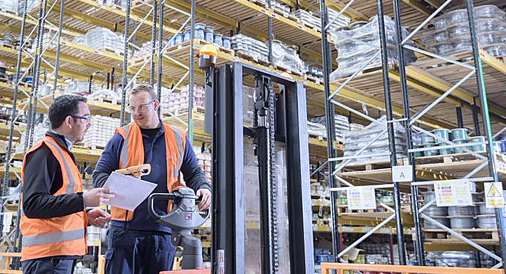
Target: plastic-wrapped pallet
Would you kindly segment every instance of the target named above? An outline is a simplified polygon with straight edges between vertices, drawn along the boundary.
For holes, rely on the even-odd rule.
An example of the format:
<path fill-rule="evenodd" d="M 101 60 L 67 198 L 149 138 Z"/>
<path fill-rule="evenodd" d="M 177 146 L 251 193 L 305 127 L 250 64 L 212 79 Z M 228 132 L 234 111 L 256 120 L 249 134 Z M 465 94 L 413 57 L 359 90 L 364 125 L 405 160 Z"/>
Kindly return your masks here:
<path fill-rule="evenodd" d="M 428 260 L 430 265 L 445 267 L 476 267 L 476 259 L 473 251 L 428 251 L 427 254 L 426 260 Z"/>
<path fill-rule="evenodd" d="M 321 31 L 321 20 L 318 14 L 313 14 L 312 12 L 300 9 L 293 12 L 292 14 L 299 19 L 306 25 L 311 28 L 318 30 L 316 31 Z M 329 21 L 338 16 L 332 23 L 329 30 L 334 30 L 340 27 L 349 25 L 351 19 L 333 10 L 328 9 L 328 14 Z"/>
<path fill-rule="evenodd" d="M 376 16 L 371 19 L 369 23 L 359 22 L 352 24 L 347 28 L 341 28 L 335 31 L 331 32 L 332 39 L 336 42 L 338 68 L 330 75 L 331 80 L 350 76 L 361 68 L 368 69 L 380 67 L 382 63 L 380 51 L 380 39 L 378 23 L 378 18 Z M 396 33 L 395 28 L 395 23 L 389 16 L 384 16 L 385 20 L 385 27 L 387 47 L 388 62 L 393 64 L 397 63 Z M 417 60 L 412 50 L 405 50 L 405 55 L 408 64 Z M 403 36 L 407 36 L 407 30 L 403 27 Z M 412 41 L 408 41 L 407 44 L 412 46 Z"/>
<path fill-rule="evenodd" d="M 288 47 L 278 40 L 274 40 L 272 44 L 273 64 L 276 66 L 282 67 L 291 71 L 301 73 L 304 69 L 305 66 L 303 61 L 302 61 L 294 48 Z"/>
<path fill-rule="evenodd" d="M 186 113 L 188 108 L 189 100 L 189 87 L 184 85 L 181 89 L 181 92 L 174 92 L 168 95 L 167 98 L 162 105 L 162 112 L 165 113 L 169 112 L 173 113 L 182 112 Z M 198 86 L 194 86 L 194 99 L 193 108 L 205 108 L 205 91 L 203 87 Z"/>
<path fill-rule="evenodd" d="M 4 0 L 0 1 L 0 10 L 14 13 L 18 13 L 18 0 Z"/>
<path fill-rule="evenodd" d="M 27 0 L 27 11 L 29 12 L 39 4 L 41 2 L 38 0 Z M 18 2 L 18 10 L 19 14 L 23 14 L 24 13 L 25 5 L 25 1 L 12 0 Z M 6 0 L 1 0 L 4 1 Z"/>
<path fill-rule="evenodd" d="M 430 50 L 440 55 L 449 55 L 467 52 L 471 52 L 472 49 L 467 9 L 459 9 L 443 14 L 432 21 L 434 28 L 426 31 L 421 34 L 422 42 L 429 47 Z M 476 6 L 474 10 L 476 31 L 480 46 L 486 51 L 495 56 L 502 56 L 506 55 L 506 12 L 493 5 Z"/>
<path fill-rule="evenodd" d="M 348 119 L 346 116 L 340 115 L 335 114 L 334 118 L 334 122 L 335 130 L 336 140 L 340 141 L 344 141 L 344 137 L 343 133 L 350 130 L 349 126 L 350 126 Z M 316 117 L 310 120 L 313 122 L 321 124 L 325 127 L 326 127 L 326 119 L 326 116 Z"/>
<path fill-rule="evenodd" d="M 108 49 L 121 52 L 124 50 L 124 38 L 122 38 L 122 35 L 119 35 L 106 28 L 97 27 L 87 32 L 85 36 L 87 46 L 96 49 Z"/>
<path fill-rule="evenodd" d="M 107 116 L 93 115 L 93 121 L 87 133 L 84 138 L 83 142 L 85 146 L 90 147 L 104 147 L 110 139 L 114 134 L 116 128 L 120 127 L 120 121 L 118 118 L 106 117 Z"/>
<path fill-rule="evenodd" d="M 198 162 L 203 171 L 204 171 L 207 181 L 210 182 L 212 181 L 211 172 L 212 174 L 212 157 L 211 153 L 206 151 L 202 153 L 201 147 L 195 146 L 194 147 L 194 151 Z"/>
<path fill-rule="evenodd" d="M 363 130 L 350 131 L 344 132 L 344 138 L 345 150 L 344 157 L 356 155 L 357 152 L 366 146 L 382 132 L 386 129 L 386 119 L 383 115 L 378 121 L 382 124 L 380 125 L 374 122 L 365 127 Z M 390 153 L 389 144 L 388 133 L 385 133 L 363 152 L 359 155 L 370 155 L 369 157 L 353 159 L 351 162 L 356 163 L 365 163 L 388 160 L 389 156 L 388 155 L 380 156 L 378 154 Z M 397 157 L 405 157 L 407 153 L 405 138 L 405 131 L 402 125 L 398 122 L 394 122 L 394 132 Z"/>
<path fill-rule="evenodd" d="M 232 37 L 231 42 L 231 48 L 237 53 L 241 53 L 250 56 L 255 59 L 261 60 L 268 63 L 268 48 L 265 43 L 250 37 L 241 34 L 237 34 Z"/>

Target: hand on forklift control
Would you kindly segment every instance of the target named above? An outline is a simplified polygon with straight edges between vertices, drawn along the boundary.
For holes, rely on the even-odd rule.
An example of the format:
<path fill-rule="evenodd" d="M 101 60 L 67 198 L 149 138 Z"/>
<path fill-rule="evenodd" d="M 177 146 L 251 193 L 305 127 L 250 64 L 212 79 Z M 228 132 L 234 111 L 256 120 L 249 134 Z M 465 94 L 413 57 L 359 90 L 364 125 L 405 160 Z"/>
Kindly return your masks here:
<path fill-rule="evenodd" d="M 196 195 L 198 197 L 202 197 L 201 201 L 199 204 L 199 209 L 201 210 L 205 210 L 209 208 L 211 204 L 211 191 L 205 188 L 204 188 L 197 190 Z"/>
<path fill-rule="evenodd" d="M 90 224 L 97 227 L 103 227 L 111 218 L 110 214 L 99 208 L 95 208 L 87 212 L 88 222 Z"/>
<path fill-rule="evenodd" d="M 95 188 L 83 194 L 85 207 L 95 207 L 103 204 L 107 202 L 111 199 L 114 198 L 116 193 L 112 190 L 103 188 Z"/>

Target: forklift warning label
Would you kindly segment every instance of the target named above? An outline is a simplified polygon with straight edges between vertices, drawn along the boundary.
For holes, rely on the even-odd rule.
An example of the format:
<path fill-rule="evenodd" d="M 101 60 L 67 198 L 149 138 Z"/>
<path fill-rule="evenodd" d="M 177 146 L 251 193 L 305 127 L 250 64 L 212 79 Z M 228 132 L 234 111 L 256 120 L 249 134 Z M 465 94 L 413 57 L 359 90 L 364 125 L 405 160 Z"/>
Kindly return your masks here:
<path fill-rule="evenodd" d="M 368 186 L 362 187 L 353 187 L 347 188 L 347 197 L 348 207 L 350 210 L 371 209 L 376 209 L 375 188 Z"/>
<path fill-rule="evenodd" d="M 489 208 L 494 208 L 503 207 L 504 205 L 503 189 L 502 184 L 501 182 L 494 182 L 492 183 L 484 183 L 485 193 L 486 207 Z"/>

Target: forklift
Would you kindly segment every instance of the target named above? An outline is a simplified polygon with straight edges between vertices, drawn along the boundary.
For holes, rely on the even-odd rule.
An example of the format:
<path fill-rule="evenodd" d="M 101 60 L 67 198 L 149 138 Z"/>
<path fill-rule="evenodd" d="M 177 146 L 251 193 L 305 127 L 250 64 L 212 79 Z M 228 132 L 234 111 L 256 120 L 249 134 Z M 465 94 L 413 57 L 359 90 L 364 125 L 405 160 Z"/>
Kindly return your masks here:
<path fill-rule="evenodd" d="M 199 65 L 206 73 L 205 131 L 212 135 L 212 203 L 211 212 L 203 215 L 198 211 L 193 190 L 184 188 L 168 194 L 151 194 L 150 205 L 157 199 L 170 199 L 173 203 L 173 209 L 165 216 L 151 215 L 158 221 L 174 229 L 174 243 L 183 246 L 182 270 L 160 272 L 165 274 L 176 273 L 194 273 L 233 274 L 253 273 L 272 274 L 282 273 L 301 274 L 314 274 L 313 240 L 308 141 L 306 91 L 301 83 L 277 73 L 239 62 L 215 67 L 218 51 L 211 45 L 205 45 L 200 50 Z M 246 219 L 246 196 L 252 194 L 245 191 L 245 158 L 255 158 L 256 185 L 258 189 L 259 219 L 252 228 Z M 201 225 L 210 214 L 211 218 L 211 253 L 212 269 L 202 269 L 202 245 L 199 240 L 191 235 L 191 231 Z M 247 253 L 251 247 L 245 245 L 250 230 L 255 230 L 259 235 L 260 260 L 252 262 Z M 251 105 L 254 121 L 247 126 L 244 121 L 244 98 L 246 86 L 254 87 Z M 253 154 L 245 153 L 245 147 L 250 141 L 254 147 Z M 248 260 L 259 267 L 253 270 L 246 267 Z M 281 145 L 284 149 L 284 154 L 278 153 Z M 283 186 L 287 193 L 279 193 Z M 283 251 L 287 260 L 280 258 Z M 287 233 L 280 232 L 283 226 Z M 279 241 L 284 236 L 288 241 Z M 282 161 L 282 166 L 275 160 Z"/>

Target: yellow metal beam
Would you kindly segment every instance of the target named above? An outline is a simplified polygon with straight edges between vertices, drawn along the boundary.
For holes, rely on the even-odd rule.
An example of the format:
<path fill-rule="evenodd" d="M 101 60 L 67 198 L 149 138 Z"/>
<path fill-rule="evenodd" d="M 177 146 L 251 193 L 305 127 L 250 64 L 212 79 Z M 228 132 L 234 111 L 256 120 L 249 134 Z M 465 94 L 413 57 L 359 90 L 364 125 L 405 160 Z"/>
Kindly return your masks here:
<path fill-rule="evenodd" d="M 354 21 L 368 21 L 369 17 L 351 7 L 350 7 L 343 13 L 352 19 Z M 327 6 L 332 8 L 338 11 L 340 11 L 347 5 L 338 0 L 329 0 L 325 2 Z"/>
<path fill-rule="evenodd" d="M 442 5 L 441 4 L 440 0 L 426 0 L 424 1 L 428 3 L 432 6 L 437 9 L 438 8 Z"/>
<path fill-rule="evenodd" d="M 484 62 L 505 75 L 506 75 L 506 64 L 500 61 L 496 58 L 491 55 L 484 50 L 482 49 L 480 49 L 480 56 L 483 61 Z"/>
<path fill-rule="evenodd" d="M 429 9 L 425 6 L 419 2 L 415 0 L 403 0 L 401 1 L 408 5 L 420 12 L 426 16 L 428 16 L 432 14 L 434 12 L 430 9 Z"/>
<path fill-rule="evenodd" d="M 5 17 L 22 22 L 23 20 L 23 18 L 19 16 L 7 12 L 1 11 L 0 12 L 0 16 Z M 76 33 L 72 31 L 65 29 L 63 29 L 62 32 L 65 35 L 72 36 L 74 37 L 80 35 L 80 33 Z M 26 18 L 26 23 L 33 26 L 37 25 L 37 21 L 33 20 L 29 18 Z M 58 28 L 56 28 L 47 24 L 46 24 L 43 26 L 47 29 L 54 31 L 58 31 Z"/>
<path fill-rule="evenodd" d="M 410 77 L 428 85 L 445 92 L 450 89 L 454 85 L 441 78 L 428 72 L 414 66 L 407 66 L 406 70 L 408 77 Z M 466 91 L 461 88 L 456 88 L 452 93 L 452 95 L 472 105 L 474 104 L 474 96 L 470 93 Z M 500 116 L 506 117 L 506 109 L 501 108 L 493 106 L 489 106 L 490 112 L 495 115 Z M 476 103 L 480 106 L 479 102 Z"/>

